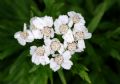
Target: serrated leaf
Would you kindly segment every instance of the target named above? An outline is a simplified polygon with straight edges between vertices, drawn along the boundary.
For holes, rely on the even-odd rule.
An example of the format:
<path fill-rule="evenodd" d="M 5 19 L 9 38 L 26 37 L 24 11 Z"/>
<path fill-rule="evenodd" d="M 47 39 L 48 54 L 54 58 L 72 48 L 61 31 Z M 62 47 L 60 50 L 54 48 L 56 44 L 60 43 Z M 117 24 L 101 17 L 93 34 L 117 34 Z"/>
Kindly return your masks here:
<path fill-rule="evenodd" d="M 87 72 L 84 70 L 80 70 L 79 74 L 83 80 L 85 80 L 90 84 L 91 84 L 91 81 L 89 77 Z"/>
<path fill-rule="evenodd" d="M 73 71 L 72 69 L 73 73 L 78 74 L 81 78 L 89 83 L 91 83 L 91 81 L 89 77 L 87 71 L 89 70 L 83 65 L 79 64 L 75 64 L 73 67 Z"/>

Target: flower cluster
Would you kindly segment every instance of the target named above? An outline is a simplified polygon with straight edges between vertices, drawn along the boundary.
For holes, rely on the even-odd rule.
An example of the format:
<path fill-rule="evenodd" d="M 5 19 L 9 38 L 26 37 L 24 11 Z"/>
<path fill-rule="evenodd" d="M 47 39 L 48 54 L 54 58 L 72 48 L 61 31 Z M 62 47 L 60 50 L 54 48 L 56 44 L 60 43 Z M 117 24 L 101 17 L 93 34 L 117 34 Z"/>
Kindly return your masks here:
<path fill-rule="evenodd" d="M 69 70 L 73 64 L 73 63 L 70 59 L 75 52 L 80 52 L 84 51 L 85 47 L 85 44 L 84 39 L 88 39 L 91 38 L 92 35 L 88 31 L 85 25 L 85 21 L 81 14 L 77 13 L 73 11 L 69 12 L 68 11 L 67 15 L 61 15 L 54 21 L 53 22 L 53 18 L 49 16 L 39 17 L 35 17 L 31 18 L 30 23 L 29 29 L 28 30 L 26 24 L 24 24 L 24 28 L 23 31 L 18 31 L 20 32 L 15 33 L 14 38 L 16 38 L 20 44 L 24 46 L 28 42 L 33 42 L 35 38 L 36 39 L 43 39 L 44 41 L 44 45 L 40 46 L 31 46 L 30 49 L 30 53 L 32 56 L 32 62 L 37 65 L 45 65 L 49 64 L 51 69 L 54 71 L 56 71 L 60 69 L 61 67 L 67 70 Z M 55 33 L 57 35 L 63 36 L 62 37 L 64 41 L 62 43 L 58 38 L 54 38 Z"/>

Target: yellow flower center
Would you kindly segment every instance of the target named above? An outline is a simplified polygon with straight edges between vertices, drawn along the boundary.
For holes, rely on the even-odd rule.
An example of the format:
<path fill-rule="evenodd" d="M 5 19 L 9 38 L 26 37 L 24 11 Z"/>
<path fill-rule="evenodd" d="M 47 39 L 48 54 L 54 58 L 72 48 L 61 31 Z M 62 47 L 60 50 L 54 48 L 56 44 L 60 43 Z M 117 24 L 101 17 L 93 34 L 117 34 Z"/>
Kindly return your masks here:
<path fill-rule="evenodd" d="M 26 32 L 21 32 L 20 34 L 21 38 L 25 39 L 30 35 Z"/>
<path fill-rule="evenodd" d="M 60 49 L 60 42 L 58 41 L 54 41 L 50 43 L 52 44 L 50 45 L 52 50 L 56 51 Z"/>
<path fill-rule="evenodd" d="M 85 38 L 84 37 L 84 32 L 80 31 L 81 32 L 76 32 L 75 35 L 75 39 L 78 40 Z"/>
<path fill-rule="evenodd" d="M 51 28 L 47 27 L 45 27 L 42 32 L 44 36 L 50 37 L 51 33 Z"/>
<path fill-rule="evenodd" d="M 39 56 L 44 56 L 44 53 L 45 51 L 43 47 L 38 47 L 36 51 L 36 54 Z"/>
<path fill-rule="evenodd" d="M 68 26 L 64 24 L 62 24 L 59 29 L 62 34 L 65 34 L 67 31 L 68 30 Z"/>
<path fill-rule="evenodd" d="M 54 60 L 58 65 L 61 65 L 64 60 L 62 56 L 59 55 L 55 57 Z"/>
<path fill-rule="evenodd" d="M 72 18 L 72 19 L 74 23 L 78 23 L 80 21 L 80 17 L 77 15 Z"/>
<path fill-rule="evenodd" d="M 76 50 L 77 46 L 78 45 L 74 42 L 72 43 L 68 43 L 68 46 L 67 47 L 69 51 L 73 51 Z"/>

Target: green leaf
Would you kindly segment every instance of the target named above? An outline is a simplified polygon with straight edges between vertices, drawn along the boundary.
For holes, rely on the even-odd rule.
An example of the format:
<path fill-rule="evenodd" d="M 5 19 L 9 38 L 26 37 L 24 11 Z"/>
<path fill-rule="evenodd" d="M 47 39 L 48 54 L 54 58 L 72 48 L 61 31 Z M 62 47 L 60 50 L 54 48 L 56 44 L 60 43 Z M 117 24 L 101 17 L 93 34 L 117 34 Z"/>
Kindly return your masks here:
<path fill-rule="evenodd" d="M 120 35 L 120 27 L 116 28 L 114 31 L 110 31 L 107 33 L 106 34 L 108 38 L 112 37 L 116 37 L 116 36 Z"/>
<path fill-rule="evenodd" d="M 48 71 L 50 82 L 51 80 L 51 84 L 53 84 L 53 71 L 51 70 Z M 47 68 L 48 68 L 48 67 L 47 66 Z"/>
<path fill-rule="evenodd" d="M 88 26 L 88 28 L 90 32 L 94 32 L 98 25 L 100 21 L 106 10 L 106 7 L 107 3 L 106 2 L 102 3 L 102 5 L 100 4 L 101 5 L 96 8 L 98 10 L 99 8 L 99 11 L 94 17 L 91 21 Z"/>
<path fill-rule="evenodd" d="M 67 84 L 66 81 L 64 74 L 61 68 L 58 72 L 58 74 L 62 82 L 62 84 Z"/>
<path fill-rule="evenodd" d="M 10 46 L 7 46 L 7 48 L 4 49 L 2 53 L 0 53 L 0 60 L 2 60 L 5 59 L 7 57 L 17 52 L 20 50 L 20 46 L 10 45 Z M 13 46 L 14 46 L 14 47 Z M 13 48 L 12 47 L 13 47 Z M 12 48 L 12 49 L 11 49 Z"/>
<path fill-rule="evenodd" d="M 90 84 L 91 84 L 91 81 L 89 77 L 87 72 L 84 70 L 80 70 L 79 74 L 83 80 L 85 80 Z"/>
<path fill-rule="evenodd" d="M 31 73 L 37 70 L 40 66 L 34 65 L 29 71 L 29 73 Z"/>
<path fill-rule="evenodd" d="M 39 66 L 33 66 L 32 69 L 30 71 L 32 71 L 32 72 L 30 72 L 30 77 L 29 76 L 30 84 L 48 84 L 48 79 L 50 77 L 51 74 L 50 74 L 50 69 L 49 70 L 47 66 L 42 66 L 42 65 L 39 65 Z M 33 71 L 32 70 L 33 70 Z M 35 70 L 35 71 L 34 71 Z"/>
<path fill-rule="evenodd" d="M 73 73 L 74 73 L 79 75 L 82 79 L 86 81 L 90 84 L 91 82 L 91 81 L 89 77 L 87 71 L 89 70 L 83 65 L 79 64 L 75 64 L 73 67 L 73 71 L 72 69 Z"/>
<path fill-rule="evenodd" d="M 93 19 L 91 21 L 88 26 L 88 28 L 90 32 L 94 32 L 96 29 L 102 18 L 104 14 L 108 9 L 110 7 L 117 1 L 113 0 L 115 1 L 109 0 L 103 0 L 105 1 L 97 6 L 95 12 L 94 10 L 95 14 L 93 15 L 95 15 Z"/>
<path fill-rule="evenodd" d="M 120 61 L 120 55 L 119 51 L 115 50 L 116 49 L 112 49 L 110 53 L 113 58 L 115 58 Z"/>
<path fill-rule="evenodd" d="M 47 8 L 50 9 L 53 5 L 55 2 L 55 0 L 44 0 L 44 2 Z"/>

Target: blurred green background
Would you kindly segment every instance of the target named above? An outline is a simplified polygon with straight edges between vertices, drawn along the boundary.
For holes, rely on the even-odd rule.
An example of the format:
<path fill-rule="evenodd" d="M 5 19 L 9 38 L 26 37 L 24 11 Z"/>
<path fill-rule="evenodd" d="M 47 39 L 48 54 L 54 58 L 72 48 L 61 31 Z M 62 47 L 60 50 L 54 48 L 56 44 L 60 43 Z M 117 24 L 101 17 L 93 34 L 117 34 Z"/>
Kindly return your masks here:
<path fill-rule="evenodd" d="M 0 0 L 0 84 L 120 84 L 120 0 Z M 29 46 L 40 42 L 36 42 L 32 44 L 28 44 L 24 47 L 19 45 L 16 39 L 14 39 L 14 33 L 18 31 L 22 30 L 24 21 L 25 22 L 29 24 L 29 22 L 30 18 L 34 16 L 43 16 L 47 15 L 52 16 L 56 18 L 61 14 L 65 14 L 69 11 L 75 11 L 81 13 L 84 17 L 86 21 L 86 27 L 87 25 L 89 31 L 93 33 L 93 37 L 89 40 L 85 40 L 86 46 L 86 47 L 85 51 L 81 53 L 76 53 L 72 58 L 72 62 L 73 60 L 74 64 L 70 71 L 63 70 L 59 70 L 59 71 L 54 73 L 54 72 L 49 69 L 49 66 L 38 66 L 34 65 L 31 61 L 31 57 L 29 54 Z"/>

